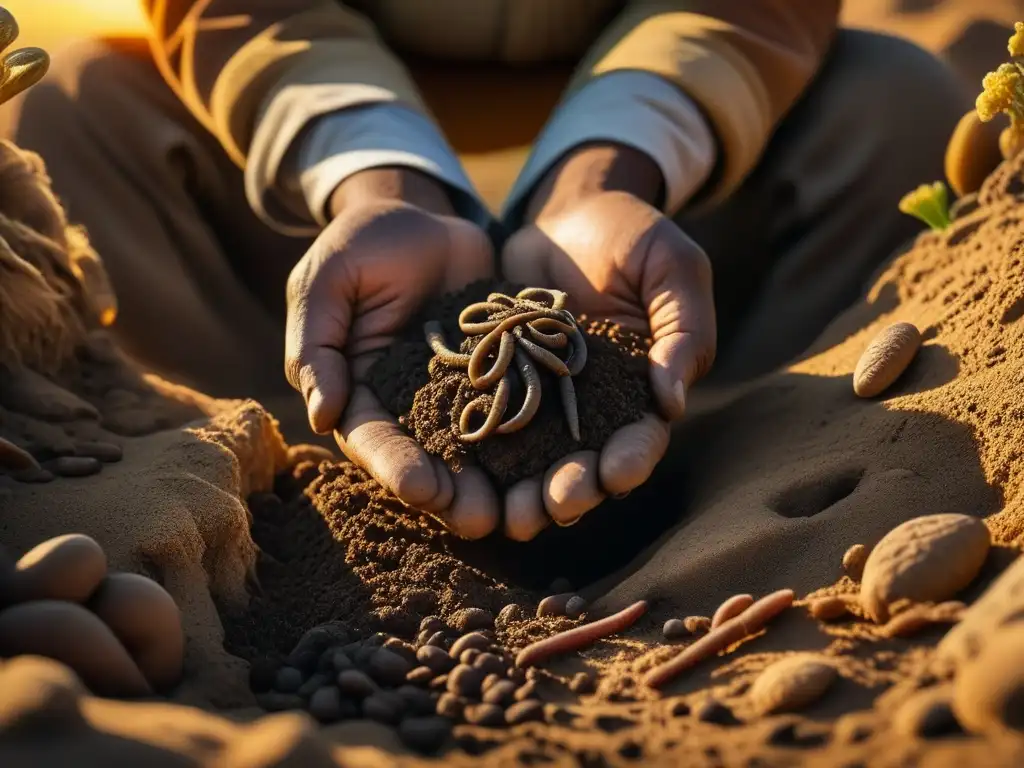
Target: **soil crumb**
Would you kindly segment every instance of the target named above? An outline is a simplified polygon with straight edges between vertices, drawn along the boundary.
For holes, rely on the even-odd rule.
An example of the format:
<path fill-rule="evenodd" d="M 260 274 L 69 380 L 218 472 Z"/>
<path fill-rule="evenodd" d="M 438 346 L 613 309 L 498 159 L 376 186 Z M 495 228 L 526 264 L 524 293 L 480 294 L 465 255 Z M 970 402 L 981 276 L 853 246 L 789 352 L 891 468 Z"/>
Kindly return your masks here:
<path fill-rule="evenodd" d="M 649 341 L 613 323 L 581 317 L 577 320 L 587 339 L 588 355 L 587 365 L 573 380 L 577 395 L 581 438 L 578 443 L 570 437 L 554 374 L 540 368 L 543 395 L 539 411 L 524 429 L 507 435 L 492 435 L 473 446 L 459 440 L 459 417 L 467 403 L 479 396 L 464 370 L 451 368 L 436 360 L 424 340 L 422 325 L 425 320 L 439 320 L 449 346 L 470 353 L 483 336 L 464 337 L 457 322 L 462 309 L 496 291 L 513 296 L 525 286 L 481 280 L 428 306 L 370 372 L 370 384 L 388 410 L 397 415 L 408 430 L 430 453 L 440 456 L 455 472 L 468 463 L 480 465 L 501 488 L 542 473 L 563 456 L 578 450 L 600 450 L 614 430 L 636 421 L 653 408 L 647 377 L 646 353 Z M 506 413 L 517 413 L 524 394 L 515 376 L 516 384 Z"/>

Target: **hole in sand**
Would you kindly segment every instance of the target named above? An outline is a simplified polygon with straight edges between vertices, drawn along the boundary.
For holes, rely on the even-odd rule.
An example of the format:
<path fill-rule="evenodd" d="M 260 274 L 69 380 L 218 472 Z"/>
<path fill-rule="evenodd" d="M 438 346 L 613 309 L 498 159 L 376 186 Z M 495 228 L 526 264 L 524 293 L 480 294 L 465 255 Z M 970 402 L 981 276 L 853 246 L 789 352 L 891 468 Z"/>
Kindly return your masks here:
<path fill-rule="evenodd" d="M 1016 299 L 1011 305 L 1005 309 L 1001 318 L 1001 323 L 1006 324 L 1012 323 L 1024 316 L 1024 295 Z"/>
<path fill-rule="evenodd" d="M 831 476 L 815 478 L 804 484 L 795 486 L 778 494 L 770 506 L 779 515 L 792 518 L 813 516 L 822 512 L 853 493 L 864 476 L 864 470 L 859 469 L 836 470 Z"/>
<path fill-rule="evenodd" d="M 634 722 L 625 718 L 614 716 L 601 716 L 595 719 L 595 726 L 606 733 L 615 733 L 621 730 L 627 729 L 636 726 Z"/>

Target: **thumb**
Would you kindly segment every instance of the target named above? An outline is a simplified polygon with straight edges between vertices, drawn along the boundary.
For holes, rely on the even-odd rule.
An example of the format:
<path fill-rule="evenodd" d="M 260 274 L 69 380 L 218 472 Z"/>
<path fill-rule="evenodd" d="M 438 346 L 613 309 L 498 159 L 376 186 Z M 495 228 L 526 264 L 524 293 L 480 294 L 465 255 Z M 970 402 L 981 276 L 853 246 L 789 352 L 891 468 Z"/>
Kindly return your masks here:
<path fill-rule="evenodd" d="M 508 240 L 503 249 L 501 257 L 502 274 L 509 281 L 526 285 L 547 286 L 553 285 L 548 266 L 550 260 L 545 257 L 552 246 L 551 238 L 534 225 L 530 225 L 518 231 Z"/>

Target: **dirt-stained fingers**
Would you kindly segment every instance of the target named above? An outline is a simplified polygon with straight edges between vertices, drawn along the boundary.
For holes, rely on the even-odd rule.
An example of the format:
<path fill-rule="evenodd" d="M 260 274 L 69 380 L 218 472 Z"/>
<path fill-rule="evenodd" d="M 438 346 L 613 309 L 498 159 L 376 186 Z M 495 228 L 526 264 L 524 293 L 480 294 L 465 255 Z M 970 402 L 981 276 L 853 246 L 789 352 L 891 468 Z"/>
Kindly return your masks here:
<path fill-rule="evenodd" d="M 547 527 L 552 521 L 545 509 L 543 491 L 544 479 L 540 475 L 518 482 L 506 492 L 504 528 L 505 535 L 512 540 L 523 542 L 531 540 Z"/>
<path fill-rule="evenodd" d="M 466 467 L 454 476 L 454 498 L 447 509 L 435 515 L 454 533 L 460 537 L 473 540 L 483 538 L 496 529 L 500 518 L 500 505 L 499 498 L 491 482 L 481 469 L 473 467 Z"/>
<path fill-rule="evenodd" d="M 648 479 L 668 448 L 670 436 L 670 426 L 666 421 L 653 414 L 647 414 L 638 421 L 627 425 L 612 434 L 601 451 L 599 463 L 600 486 L 608 493 L 615 496 L 627 493 L 638 487 Z"/>
<path fill-rule="evenodd" d="M 571 525 L 603 501 L 606 496 L 599 483 L 599 454 L 595 451 L 581 451 L 567 455 L 554 464 L 545 474 L 542 489 L 545 509 L 554 522 L 561 526 Z"/>

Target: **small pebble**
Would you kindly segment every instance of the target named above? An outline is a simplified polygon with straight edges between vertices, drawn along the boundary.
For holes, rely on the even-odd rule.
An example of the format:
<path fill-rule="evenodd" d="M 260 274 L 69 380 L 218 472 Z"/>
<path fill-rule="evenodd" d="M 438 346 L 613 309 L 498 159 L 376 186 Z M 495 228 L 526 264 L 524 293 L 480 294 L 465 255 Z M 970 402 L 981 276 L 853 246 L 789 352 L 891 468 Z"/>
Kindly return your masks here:
<path fill-rule="evenodd" d="M 472 632 L 461 637 L 453 644 L 449 650 L 450 656 L 454 659 L 459 659 L 463 652 L 471 648 L 475 648 L 482 651 L 487 649 L 490 644 L 490 640 L 484 635 L 478 632 Z"/>
<path fill-rule="evenodd" d="M 683 622 L 686 629 L 691 635 L 704 634 L 710 631 L 712 622 L 711 618 L 703 616 L 689 616 L 684 619 Z"/>
<path fill-rule="evenodd" d="M 325 686 L 314 692 L 309 701 L 309 714 L 322 723 L 332 723 L 341 720 L 344 712 L 341 695 L 339 689 L 333 686 Z"/>
<path fill-rule="evenodd" d="M 120 446 L 112 443 L 104 442 L 90 442 L 79 442 L 75 444 L 75 456 L 92 458 L 104 463 L 115 463 L 121 461 L 123 457 L 123 451 Z"/>
<path fill-rule="evenodd" d="M 714 699 L 708 699 L 698 705 L 694 713 L 698 721 L 721 725 L 735 725 L 739 722 L 735 717 L 730 708 L 724 704 Z"/>
<path fill-rule="evenodd" d="M 484 703 L 470 705 L 466 707 L 464 713 L 465 718 L 470 724 L 488 727 L 495 727 L 505 724 L 505 714 L 501 707 L 494 704 Z"/>
<path fill-rule="evenodd" d="M 275 690 L 282 693 L 296 693 L 300 688 L 304 681 L 304 677 L 300 670 L 290 666 L 280 667 L 276 674 L 274 685 Z"/>
<path fill-rule="evenodd" d="M 307 679 L 302 684 L 297 691 L 298 695 L 308 701 L 316 691 L 325 686 L 333 682 L 333 677 L 320 673 L 315 673 Z"/>
<path fill-rule="evenodd" d="M 99 460 L 89 457 L 67 456 L 58 458 L 52 462 L 51 466 L 54 473 L 59 476 L 63 477 L 72 478 L 84 477 L 94 475 L 101 471 L 102 465 Z"/>
<path fill-rule="evenodd" d="M 460 655 L 458 659 L 459 663 L 472 666 L 475 661 L 482 653 L 480 649 L 476 648 L 469 648 Z"/>
<path fill-rule="evenodd" d="M 1024 663 L 1021 650 L 1024 646 L 1024 625 L 1018 621 L 996 629 L 984 643 L 975 657 L 966 661 L 958 671 L 954 686 L 953 709 L 959 722 L 970 732 L 984 734 L 1004 734 L 1011 731 L 1024 732 Z M 1019 602 L 1019 596 L 1014 595 L 1014 600 Z"/>
<path fill-rule="evenodd" d="M 504 629 L 514 623 L 520 622 L 526 618 L 526 612 L 520 605 L 512 603 L 503 607 L 495 619 L 495 626 L 500 629 Z"/>
<path fill-rule="evenodd" d="M 876 335 L 861 355 L 853 375 L 853 388 L 856 395 L 866 399 L 880 394 L 898 379 L 914 359 L 923 340 L 918 329 L 910 323 L 900 322 L 889 326 Z"/>
<path fill-rule="evenodd" d="M 864 567 L 868 557 L 868 550 L 864 545 L 859 543 L 851 546 L 843 555 L 842 564 L 844 570 L 851 579 L 859 582 L 862 578 Z"/>
<path fill-rule="evenodd" d="M 587 601 L 583 598 L 577 595 L 568 600 L 565 606 L 565 615 L 569 618 L 575 619 L 580 617 L 586 609 L 587 605 Z"/>
<path fill-rule="evenodd" d="M 490 629 L 494 627 L 494 616 L 489 612 L 479 608 L 472 607 L 459 610 L 452 614 L 449 624 L 458 633 L 463 634 L 477 630 Z"/>
<path fill-rule="evenodd" d="M 824 621 L 834 620 L 840 618 L 848 613 L 848 602 L 839 596 L 828 596 L 810 601 L 808 605 L 808 611 L 812 617 Z"/>
<path fill-rule="evenodd" d="M 542 703 L 534 699 L 527 699 L 511 705 L 505 712 L 505 720 L 510 725 L 515 725 L 530 722 L 534 722 L 543 720 L 544 714 L 544 708 Z"/>
<path fill-rule="evenodd" d="M 401 656 L 393 651 L 386 648 L 378 648 L 368 662 L 368 672 L 373 679 L 382 685 L 396 687 L 404 682 L 407 674 L 411 671 L 412 665 Z"/>
<path fill-rule="evenodd" d="M 485 676 L 484 672 L 468 665 L 460 664 L 448 676 L 447 691 L 461 695 L 474 697 L 479 696 L 483 680 Z"/>
<path fill-rule="evenodd" d="M 386 724 L 396 724 L 400 719 L 405 707 L 403 699 L 392 691 L 381 691 L 373 693 L 362 701 L 362 714 L 368 718 Z"/>
<path fill-rule="evenodd" d="M 332 652 L 331 659 L 333 668 L 336 673 L 339 673 L 354 668 L 354 664 L 347 654 L 342 649 L 337 649 Z"/>
<path fill-rule="evenodd" d="M 377 690 L 377 686 L 371 678 L 366 674 L 359 670 L 352 669 L 340 672 L 337 677 L 337 685 L 343 694 L 355 698 L 364 698 L 372 694 Z"/>
<path fill-rule="evenodd" d="M 773 663 L 759 675 L 750 690 L 750 697 L 756 712 L 761 715 L 797 711 L 820 698 L 838 677 L 835 667 L 820 657 L 810 654 L 797 654 Z"/>
<path fill-rule="evenodd" d="M 383 647 L 403 658 L 406 662 L 412 666 L 416 666 L 417 656 L 417 650 L 413 645 L 398 638 L 392 637 L 385 642 Z"/>
<path fill-rule="evenodd" d="M 506 663 L 499 657 L 492 653 L 480 653 L 472 663 L 475 668 L 482 670 L 485 674 L 502 674 L 506 668 Z"/>
<path fill-rule="evenodd" d="M 482 697 L 484 702 L 502 706 L 507 706 L 513 702 L 516 688 L 515 684 L 507 680 L 500 680 L 488 688 Z"/>
<path fill-rule="evenodd" d="M 435 671 L 429 667 L 424 665 L 415 668 L 408 673 L 406 677 L 407 682 L 417 685 L 427 685 L 433 680 L 436 675 Z"/>
<path fill-rule="evenodd" d="M 570 592 L 551 595 L 540 601 L 536 613 L 536 617 L 553 616 L 565 616 L 568 602 L 577 595 Z"/>
<path fill-rule="evenodd" d="M 435 677 L 429 684 L 429 688 L 433 690 L 445 690 L 447 687 L 448 674 L 443 674 Z"/>
<path fill-rule="evenodd" d="M 493 685 L 505 679 L 502 675 L 492 673 L 487 675 L 482 683 L 481 690 L 484 692 L 488 691 Z"/>
<path fill-rule="evenodd" d="M 433 753 L 440 749 L 451 733 L 451 722 L 445 717 L 436 716 L 432 717 L 416 717 L 403 719 L 398 728 L 398 736 L 406 746 L 421 753 L 428 754 Z"/>
<path fill-rule="evenodd" d="M 455 661 L 446 651 L 436 646 L 430 645 L 426 645 L 417 650 L 416 658 L 419 662 L 439 674 L 449 672 L 455 665 Z"/>
<path fill-rule="evenodd" d="M 456 694 L 446 692 L 437 700 L 436 709 L 437 714 L 457 720 L 462 717 L 465 706 L 465 701 Z"/>
<path fill-rule="evenodd" d="M 443 631 L 437 631 L 431 635 L 426 642 L 427 645 L 443 648 L 447 647 L 448 643 L 447 638 Z"/>
<path fill-rule="evenodd" d="M 420 715 L 433 714 L 435 709 L 434 697 L 428 692 L 415 686 L 406 684 L 400 687 L 394 692 L 400 697 L 404 703 L 406 711 L 414 715 Z"/>
<path fill-rule="evenodd" d="M 515 701 L 524 701 L 524 700 L 537 698 L 536 682 L 531 679 L 517 689 L 514 695 Z"/>
<path fill-rule="evenodd" d="M 890 615 L 890 606 L 902 600 L 922 603 L 947 601 L 974 580 L 987 556 L 991 542 L 989 530 L 980 519 L 966 515 L 948 513 L 914 518 L 894 528 L 876 545 L 866 560 L 860 592 L 861 604 L 876 623 L 885 623 Z"/>
<path fill-rule="evenodd" d="M 516 667 L 512 667 L 506 670 L 505 676 L 514 682 L 518 685 L 523 685 L 527 680 L 526 671 Z"/>
<path fill-rule="evenodd" d="M 419 628 L 421 632 L 427 632 L 429 636 L 439 632 L 443 632 L 444 628 L 444 624 L 440 618 L 436 616 L 427 616 L 422 619 Z"/>
<path fill-rule="evenodd" d="M 665 639 L 671 641 L 682 639 L 690 635 L 690 633 L 683 621 L 677 618 L 673 618 L 666 621 L 662 628 L 662 632 Z"/>
<path fill-rule="evenodd" d="M 591 673 L 585 672 L 579 672 L 571 680 L 569 686 L 570 690 L 578 694 L 586 694 L 593 693 L 596 689 L 596 679 Z"/>
<path fill-rule="evenodd" d="M 295 694 L 285 693 L 274 691 L 268 692 L 256 695 L 256 701 L 261 707 L 269 712 L 279 712 L 291 710 L 300 710 L 305 708 L 305 702 L 302 698 Z"/>
<path fill-rule="evenodd" d="M 683 717 L 687 716 L 691 713 L 691 709 L 689 705 L 686 701 L 680 699 L 673 702 L 670 708 L 670 714 L 674 717 Z"/>

